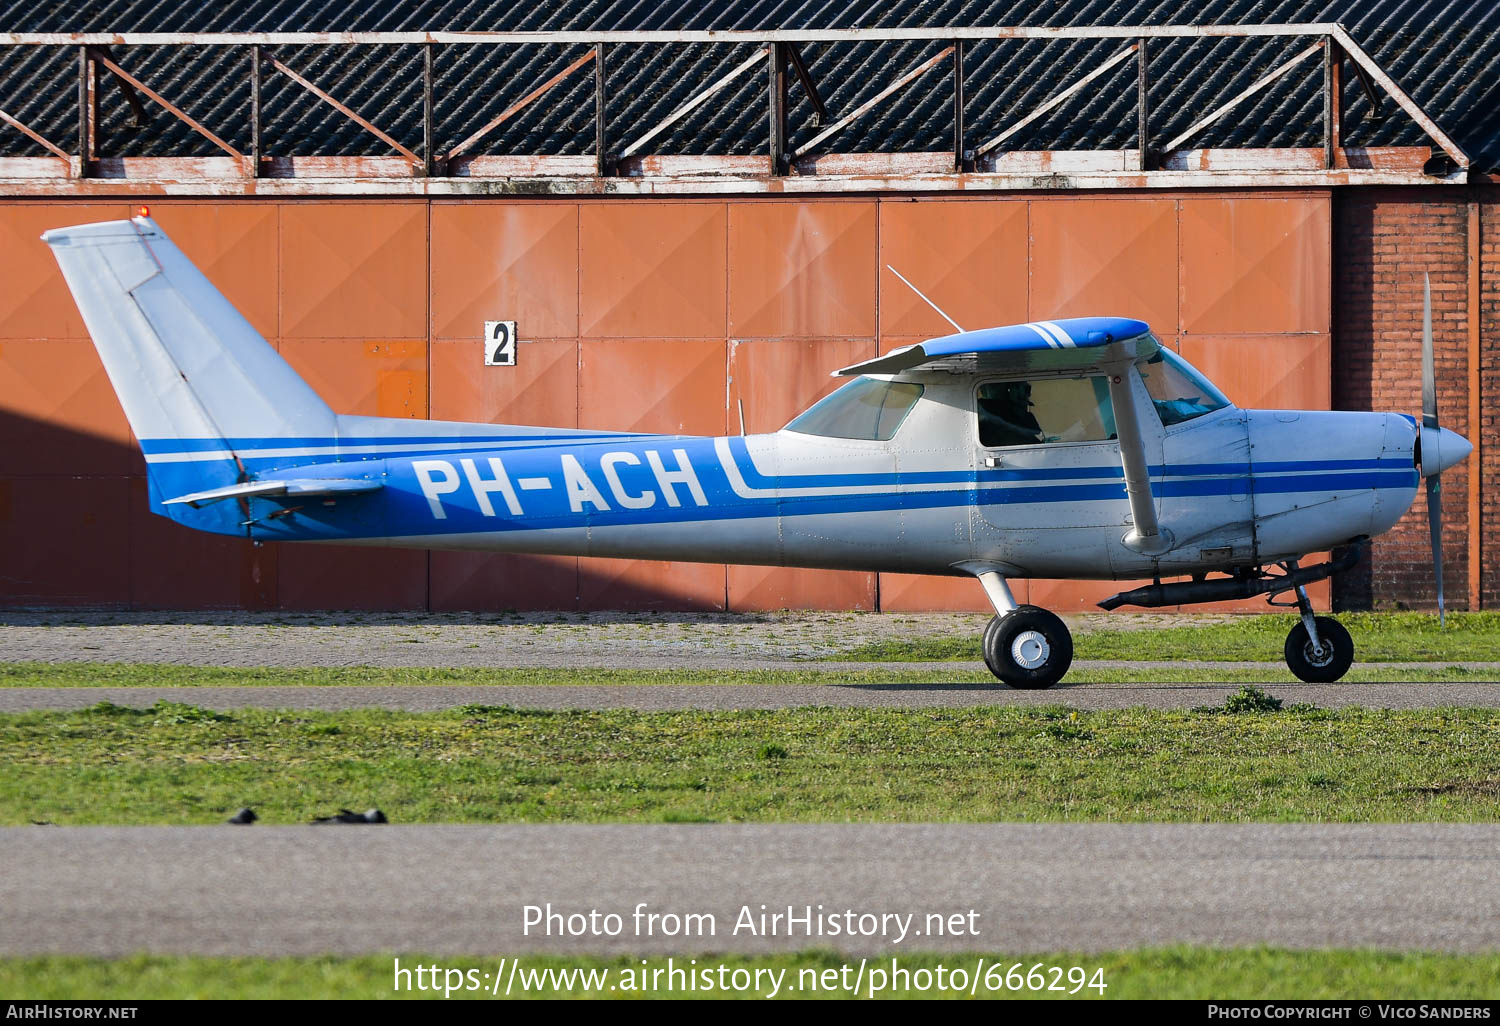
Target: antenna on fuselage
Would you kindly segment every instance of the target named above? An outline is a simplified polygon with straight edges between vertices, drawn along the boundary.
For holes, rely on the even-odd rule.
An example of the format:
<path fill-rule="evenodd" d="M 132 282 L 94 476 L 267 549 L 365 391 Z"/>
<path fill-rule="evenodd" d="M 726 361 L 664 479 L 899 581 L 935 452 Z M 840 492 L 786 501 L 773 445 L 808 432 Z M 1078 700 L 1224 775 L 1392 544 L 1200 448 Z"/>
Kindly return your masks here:
<path fill-rule="evenodd" d="M 893 273 L 919 297 L 949 323 L 960 333 L 964 332 L 963 328 L 939 307 L 910 281 L 892 266 L 888 264 L 886 268 Z"/>

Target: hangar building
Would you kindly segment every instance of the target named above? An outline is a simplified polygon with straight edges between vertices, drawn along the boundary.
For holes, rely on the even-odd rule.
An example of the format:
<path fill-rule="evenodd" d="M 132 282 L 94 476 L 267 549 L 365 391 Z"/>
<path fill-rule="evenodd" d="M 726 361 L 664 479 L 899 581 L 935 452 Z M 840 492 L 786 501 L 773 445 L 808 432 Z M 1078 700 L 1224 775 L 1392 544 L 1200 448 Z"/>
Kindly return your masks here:
<path fill-rule="evenodd" d="M 333 406 L 349 413 L 695 433 L 773 430 L 829 387 L 828 371 L 948 328 L 886 268 L 893 264 L 967 327 L 1104 312 L 1142 318 L 1244 406 L 1418 411 L 1422 273 L 1432 275 L 1442 422 L 1476 442 L 1475 456 L 1444 476 L 1445 572 L 1452 607 L 1500 605 L 1500 500 L 1479 486 L 1500 468 L 1493 403 L 1497 382 L 1500 11 L 1493 4 L 1407 0 L 1124 2 L 717 0 L 699 5 L 563 0 L 553 4 L 246 1 L 222 6 L 166 0 L 100 0 L 84 7 L 4 3 L 0 52 L 0 601 L 15 606 L 291 609 L 984 609 L 974 582 L 778 569 L 333 548 L 264 547 L 193 533 L 147 513 L 142 463 L 102 369 L 39 233 L 59 225 L 124 216 L 140 202 Z M 1344 608 L 1432 607 L 1425 510 L 1421 502 L 1332 596 Z M 1061 610 L 1088 608 L 1116 585 L 1018 581 L 1027 600 Z M 485 322 L 514 320 L 520 341 L 515 367 L 483 365 Z"/>

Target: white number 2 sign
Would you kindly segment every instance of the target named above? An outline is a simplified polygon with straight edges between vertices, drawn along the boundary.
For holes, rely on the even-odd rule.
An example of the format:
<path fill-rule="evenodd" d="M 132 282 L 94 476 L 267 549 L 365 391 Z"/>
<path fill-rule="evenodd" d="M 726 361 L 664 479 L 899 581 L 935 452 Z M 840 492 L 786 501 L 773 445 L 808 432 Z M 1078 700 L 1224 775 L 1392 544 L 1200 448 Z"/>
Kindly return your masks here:
<path fill-rule="evenodd" d="M 516 362 L 516 321 L 485 321 L 485 366 L 514 366 Z"/>

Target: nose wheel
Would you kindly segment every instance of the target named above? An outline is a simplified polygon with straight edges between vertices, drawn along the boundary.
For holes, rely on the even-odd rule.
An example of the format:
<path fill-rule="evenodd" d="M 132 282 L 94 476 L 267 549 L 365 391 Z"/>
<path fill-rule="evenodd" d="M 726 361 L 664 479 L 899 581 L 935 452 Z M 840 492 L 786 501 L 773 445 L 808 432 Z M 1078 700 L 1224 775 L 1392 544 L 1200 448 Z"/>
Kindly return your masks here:
<path fill-rule="evenodd" d="M 1351 666 L 1354 658 L 1354 644 L 1346 628 L 1332 617 L 1314 615 L 1310 601 L 1304 587 L 1295 588 L 1300 620 L 1289 633 L 1284 646 L 1284 657 L 1289 669 L 1300 680 L 1307 683 L 1332 683 L 1342 678 Z"/>
<path fill-rule="evenodd" d="M 1020 689 L 1046 689 L 1057 683 L 1069 669 L 1073 654 L 1072 637 L 1065 623 L 1050 611 L 1035 606 L 1022 605 L 992 619 L 986 629 L 983 644 L 985 663 L 994 675 L 1012 687 Z"/>
<path fill-rule="evenodd" d="M 1294 675 L 1306 683 L 1331 683 L 1341 679 L 1352 665 L 1354 654 L 1354 644 L 1347 630 L 1333 617 L 1313 617 L 1316 634 L 1316 642 L 1305 624 L 1299 622 L 1289 633 L 1284 646 L 1285 661 Z"/>

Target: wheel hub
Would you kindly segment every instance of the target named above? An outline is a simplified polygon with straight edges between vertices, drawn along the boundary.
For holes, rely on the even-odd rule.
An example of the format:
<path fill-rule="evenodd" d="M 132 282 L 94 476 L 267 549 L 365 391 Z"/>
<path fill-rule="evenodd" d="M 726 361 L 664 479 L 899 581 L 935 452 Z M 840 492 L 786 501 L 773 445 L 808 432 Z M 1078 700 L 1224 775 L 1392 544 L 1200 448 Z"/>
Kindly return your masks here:
<path fill-rule="evenodd" d="M 1327 665 L 1331 661 L 1333 654 L 1333 645 L 1328 643 L 1321 646 L 1315 645 L 1309 640 L 1304 647 L 1304 658 L 1312 665 L 1321 667 Z"/>
<path fill-rule="evenodd" d="M 1011 643 L 1010 650 L 1013 661 L 1019 666 L 1029 670 L 1037 669 L 1047 662 L 1051 651 L 1049 643 L 1044 635 L 1034 630 L 1027 630 L 1018 634 Z"/>

